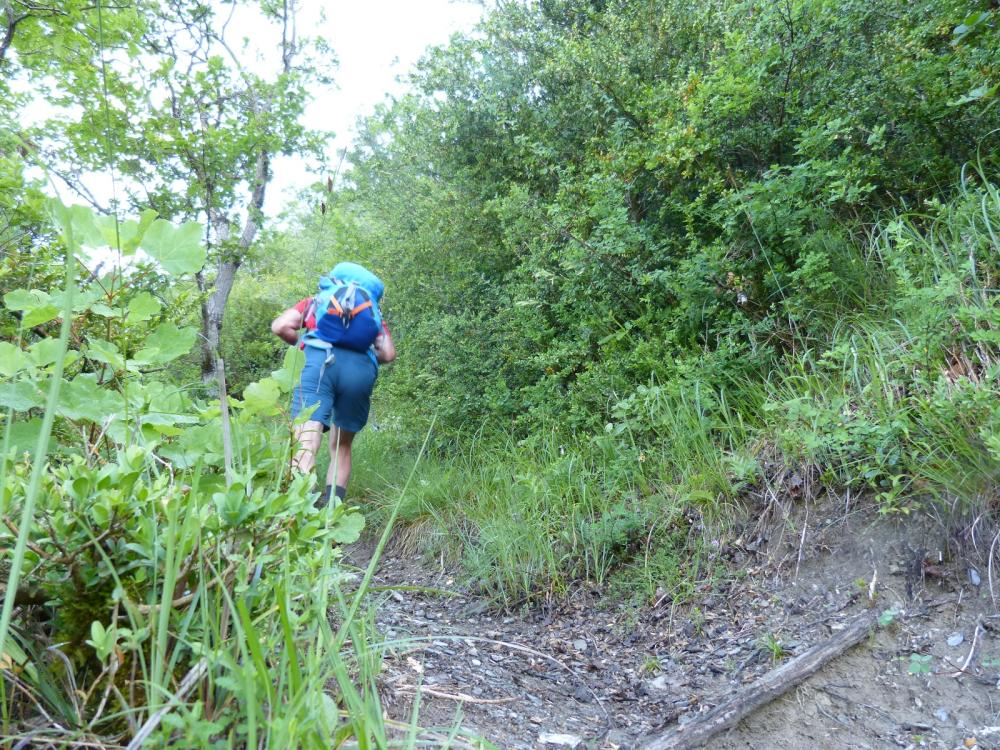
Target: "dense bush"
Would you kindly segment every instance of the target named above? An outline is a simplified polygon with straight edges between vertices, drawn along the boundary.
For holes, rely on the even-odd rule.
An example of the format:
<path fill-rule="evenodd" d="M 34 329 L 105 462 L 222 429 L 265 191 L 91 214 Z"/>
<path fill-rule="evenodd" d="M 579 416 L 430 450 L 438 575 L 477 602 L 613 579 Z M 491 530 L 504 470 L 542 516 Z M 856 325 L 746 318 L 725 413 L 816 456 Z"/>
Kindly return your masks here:
<path fill-rule="evenodd" d="M 996 495 L 998 209 L 997 10 L 989 5 L 948 0 L 761 3 L 548 1 L 504 4 L 489 15 L 479 33 L 429 53 L 411 79 L 411 93 L 387 104 L 367 122 L 352 158 L 353 203 L 361 243 L 385 263 L 402 340 L 400 361 L 381 386 L 404 432 L 436 415 L 443 474 L 464 487 L 454 493 L 430 478 L 426 497 L 407 512 L 434 514 L 445 528 L 461 528 L 470 570 L 513 591 L 542 589 L 581 573 L 605 580 L 608 568 L 630 563 L 629 525 L 668 497 L 666 517 L 686 508 L 709 526 L 736 504 L 845 487 L 876 497 L 886 511 L 906 511 L 936 495 L 965 507 Z M 586 505 L 570 487 L 530 491 L 491 476 L 544 476 L 568 455 L 588 488 Z M 675 549 L 678 529 L 667 525 L 645 541 Z"/>

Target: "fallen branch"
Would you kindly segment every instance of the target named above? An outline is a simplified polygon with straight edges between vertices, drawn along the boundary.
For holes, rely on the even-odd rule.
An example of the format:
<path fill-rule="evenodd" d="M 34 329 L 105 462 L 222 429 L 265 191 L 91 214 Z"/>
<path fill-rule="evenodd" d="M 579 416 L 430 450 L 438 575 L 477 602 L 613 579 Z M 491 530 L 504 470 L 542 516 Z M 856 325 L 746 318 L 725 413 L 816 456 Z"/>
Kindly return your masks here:
<path fill-rule="evenodd" d="M 404 685 L 400 685 L 395 688 L 397 692 L 403 691 L 416 694 L 418 692 L 423 694 L 461 702 L 477 704 L 501 704 L 520 700 L 516 697 L 511 697 L 492 699 L 478 698 L 462 692 L 450 693 L 437 690 L 423 686 L 419 687 Z"/>
<path fill-rule="evenodd" d="M 969 667 L 975 655 L 980 634 L 983 630 L 981 616 L 977 621 L 972 643 L 967 657 L 960 669 L 954 676 L 958 676 L 967 673 Z"/>
<path fill-rule="evenodd" d="M 729 700 L 711 710 L 702 718 L 659 735 L 648 736 L 639 745 L 640 750 L 680 750 L 700 747 L 718 733 L 734 726 L 759 708 L 771 702 L 815 673 L 825 665 L 865 639 L 871 633 L 875 620 L 875 613 L 865 613 L 843 631 L 766 674 L 754 683 L 741 689 Z"/>
<path fill-rule="evenodd" d="M 208 661 L 203 658 L 198 662 L 186 673 L 181 682 L 176 693 L 170 697 L 169 701 L 148 718 L 127 746 L 126 750 L 138 750 L 162 721 L 163 717 L 178 705 L 182 703 L 188 694 L 199 682 L 208 670 Z"/>

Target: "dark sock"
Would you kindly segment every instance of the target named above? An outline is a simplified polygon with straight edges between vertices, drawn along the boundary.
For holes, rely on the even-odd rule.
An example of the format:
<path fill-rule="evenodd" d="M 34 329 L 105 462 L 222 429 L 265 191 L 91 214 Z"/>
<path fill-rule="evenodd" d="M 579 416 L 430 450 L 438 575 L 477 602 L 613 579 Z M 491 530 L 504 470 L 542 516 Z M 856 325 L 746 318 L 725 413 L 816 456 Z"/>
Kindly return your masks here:
<path fill-rule="evenodd" d="M 324 489 L 315 503 L 315 507 L 319 509 L 325 508 L 329 501 L 331 494 L 332 489 L 332 485 L 326 485 L 325 489 Z"/>
<path fill-rule="evenodd" d="M 335 489 L 335 494 L 340 500 L 344 500 L 346 496 L 346 487 L 337 485 Z"/>

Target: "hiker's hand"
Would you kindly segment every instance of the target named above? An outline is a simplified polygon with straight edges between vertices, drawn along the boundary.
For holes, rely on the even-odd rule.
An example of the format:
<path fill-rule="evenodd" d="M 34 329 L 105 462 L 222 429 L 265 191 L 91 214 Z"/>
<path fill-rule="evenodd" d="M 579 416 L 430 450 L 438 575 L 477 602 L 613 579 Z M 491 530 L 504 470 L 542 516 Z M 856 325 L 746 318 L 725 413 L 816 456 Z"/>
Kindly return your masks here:
<path fill-rule="evenodd" d="M 303 313 L 293 307 L 286 310 L 277 317 L 272 323 L 271 328 L 272 332 L 278 336 L 288 344 L 293 345 L 297 343 L 299 330 L 303 327 Z"/>
<path fill-rule="evenodd" d="M 396 350 L 388 328 L 383 321 L 382 331 L 376 338 L 373 345 L 378 362 L 384 364 L 391 362 L 396 358 Z"/>

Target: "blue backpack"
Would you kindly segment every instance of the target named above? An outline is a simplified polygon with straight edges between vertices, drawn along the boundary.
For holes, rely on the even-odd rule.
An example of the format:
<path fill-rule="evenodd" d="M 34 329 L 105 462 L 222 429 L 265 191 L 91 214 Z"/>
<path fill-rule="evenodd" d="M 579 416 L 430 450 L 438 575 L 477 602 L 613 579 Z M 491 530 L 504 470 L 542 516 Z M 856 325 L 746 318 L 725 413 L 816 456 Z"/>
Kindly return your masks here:
<path fill-rule="evenodd" d="M 384 292 L 384 284 L 377 276 L 358 264 L 343 261 L 336 265 L 329 274 L 320 277 L 318 290 L 313 297 L 312 306 L 316 320 L 316 328 L 311 334 L 316 338 L 331 345 L 365 353 L 381 331 L 382 325 L 379 303 Z"/>

